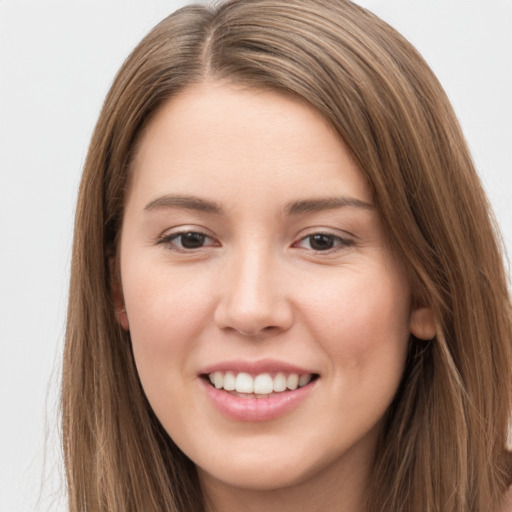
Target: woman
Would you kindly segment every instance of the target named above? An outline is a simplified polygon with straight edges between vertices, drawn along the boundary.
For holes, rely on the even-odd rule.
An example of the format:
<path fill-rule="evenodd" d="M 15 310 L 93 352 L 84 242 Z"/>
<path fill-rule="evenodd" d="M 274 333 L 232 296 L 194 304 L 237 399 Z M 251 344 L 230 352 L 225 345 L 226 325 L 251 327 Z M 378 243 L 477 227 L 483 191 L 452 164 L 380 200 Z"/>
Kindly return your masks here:
<path fill-rule="evenodd" d="M 497 511 L 502 509 L 511 471 L 506 448 L 511 402 L 511 322 L 506 278 L 489 208 L 452 110 L 437 80 L 411 45 L 380 19 L 349 2 L 241 0 L 225 2 L 215 9 L 190 5 L 164 20 L 137 47 L 121 69 L 107 97 L 93 137 L 82 180 L 77 211 L 63 383 L 63 434 L 71 510 L 194 510 Z"/>

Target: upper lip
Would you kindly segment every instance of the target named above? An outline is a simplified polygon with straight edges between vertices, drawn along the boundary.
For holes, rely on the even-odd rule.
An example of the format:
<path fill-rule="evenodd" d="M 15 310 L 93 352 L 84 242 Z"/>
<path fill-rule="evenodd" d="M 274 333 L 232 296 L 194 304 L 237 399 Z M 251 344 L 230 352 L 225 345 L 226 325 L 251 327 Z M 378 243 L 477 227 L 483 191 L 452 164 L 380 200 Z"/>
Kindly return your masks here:
<path fill-rule="evenodd" d="M 244 372 L 255 375 L 265 373 L 277 373 L 281 372 L 286 373 L 295 373 L 300 375 L 305 374 L 312 374 L 316 373 L 312 371 L 287 362 L 270 359 L 261 359 L 256 361 L 244 360 L 231 360 L 214 363 L 203 368 L 200 373 L 204 375 L 210 374 L 218 371 L 223 372 L 231 371 L 237 373 Z"/>

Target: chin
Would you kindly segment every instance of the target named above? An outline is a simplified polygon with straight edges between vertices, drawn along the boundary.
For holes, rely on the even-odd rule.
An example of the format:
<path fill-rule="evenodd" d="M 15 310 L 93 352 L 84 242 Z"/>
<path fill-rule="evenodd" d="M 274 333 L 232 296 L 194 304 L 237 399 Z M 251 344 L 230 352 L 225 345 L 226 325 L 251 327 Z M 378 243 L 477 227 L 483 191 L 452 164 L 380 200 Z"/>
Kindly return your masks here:
<path fill-rule="evenodd" d="M 221 468 L 215 468 L 215 471 L 210 472 L 198 467 L 198 470 L 201 480 L 210 481 L 214 480 L 220 482 L 229 487 L 254 491 L 276 491 L 280 489 L 292 487 L 300 484 L 307 480 L 309 475 L 304 471 L 297 467 L 297 465 L 293 468 L 278 463 L 274 460 L 272 463 L 246 464 L 227 465 Z"/>
<path fill-rule="evenodd" d="M 345 441 L 341 439 L 336 443 L 321 441 L 326 438 L 319 433 L 305 440 L 298 436 L 293 436 L 287 440 L 261 437 L 253 442 L 231 443 L 228 453 L 215 454 L 214 458 L 205 459 L 199 456 L 196 460 L 199 476 L 205 486 L 219 484 L 228 488 L 255 492 L 262 491 L 276 491 L 295 488 L 304 491 L 310 486 L 314 487 L 321 481 L 320 488 L 330 484 L 337 486 L 343 481 L 349 485 L 355 481 L 364 480 L 370 470 L 376 446 L 377 438 L 382 426 L 380 421 L 357 439 L 347 433 Z"/>

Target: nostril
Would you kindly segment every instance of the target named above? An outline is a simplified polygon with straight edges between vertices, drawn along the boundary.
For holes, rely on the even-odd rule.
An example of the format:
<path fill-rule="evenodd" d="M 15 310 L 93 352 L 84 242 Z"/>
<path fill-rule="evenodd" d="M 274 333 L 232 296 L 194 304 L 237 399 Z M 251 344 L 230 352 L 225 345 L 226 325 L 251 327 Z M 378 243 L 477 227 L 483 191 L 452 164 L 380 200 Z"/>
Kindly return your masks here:
<path fill-rule="evenodd" d="M 234 328 L 235 330 L 244 336 L 251 337 L 257 336 L 259 334 L 265 332 L 271 332 L 278 329 L 276 326 L 267 326 L 260 329 L 256 329 L 245 331 L 241 329 L 237 328 Z"/>

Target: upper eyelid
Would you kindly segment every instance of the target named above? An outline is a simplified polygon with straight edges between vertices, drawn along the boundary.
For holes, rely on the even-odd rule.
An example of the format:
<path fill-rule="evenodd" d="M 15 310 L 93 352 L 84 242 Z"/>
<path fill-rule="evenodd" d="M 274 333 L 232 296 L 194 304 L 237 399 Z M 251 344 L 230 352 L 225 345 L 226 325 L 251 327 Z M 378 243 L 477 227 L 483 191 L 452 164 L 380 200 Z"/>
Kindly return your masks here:
<path fill-rule="evenodd" d="M 300 232 L 296 234 L 296 240 L 300 240 L 305 238 L 319 234 L 324 235 L 333 236 L 341 239 L 346 240 L 356 241 L 359 237 L 355 234 L 349 231 L 343 229 L 335 228 L 330 228 L 324 227 L 318 226 L 320 227 L 313 227 L 301 230 Z"/>
<path fill-rule="evenodd" d="M 346 237 L 327 232 L 315 232 L 302 236 L 296 240 L 298 241 L 294 242 L 294 244 L 296 244 L 308 239 L 317 235 L 329 236 L 348 245 L 349 244 L 353 244 L 354 240 L 350 237 Z"/>
<path fill-rule="evenodd" d="M 312 237 L 317 236 L 315 235 L 329 236 L 339 240 L 348 241 L 349 241 L 354 237 L 345 236 L 329 232 L 323 231 L 316 231 L 318 232 L 313 232 L 306 235 L 301 236 L 298 241 L 303 240 Z"/>
<path fill-rule="evenodd" d="M 187 229 L 164 234 L 158 237 L 155 243 L 156 246 L 161 246 L 168 250 L 178 254 L 187 254 L 191 255 L 196 254 L 201 254 L 204 250 L 208 250 L 212 248 L 218 247 L 221 245 L 217 239 L 201 231 L 196 230 Z M 212 242 L 193 248 L 180 247 L 183 243 L 183 239 L 181 243 L 176 241 L 181 236 L 185 235 L 188 233 L 196 233 L 201 235 Z"/>
<path fill-rule="evenodd" d="M 210 239 L 214 240 L 214 237 L 211 236 L 206 233 L 200 231 L 196 231 L 188 230 L 186 231 L 180 231 L 168 234 L 169 235 L 163 235 L 164 240 L 165 239 L 173 239 L 178 238 L 181 236 L 186 235 L 191 233 L 198 234 Z"/>
<path fill-rule="evenodd" d="M 168 228 L 161 232 L 161 234 L 157 237 L 160 239 L 164 238 L 168 238 L 182 234 L 191 233 L 199 233 L 215 240 L 215 236 L 211 232 L 211 231 L 201 226 L 187 225 L 182 226 L 177 226 L 172 228 Z"/>
<path fill-rule="evenodd" d="M 155 245 L 171 245 L 179 237 L 188 233 L 197 233 L 204 236 L 208 239 L 212 240 L 215 244 L 209 244 L 195 249 L 186 250 L 191 252 L 211 247 L 215 245 L 221 245 L 217 238 L 206 232 L 206 230 L 194 228 L 186 228 L 184 229 L 177 229 L 174 231 L 167 229 L 162 234 L 157 237 L 155 241 Z"/>
<path fill-rule="evenodd" d="M 299 234 L 291 245 L 292 248 L 312 254 L 326 257 L 330 255 L 336 254 L 341 251 L 345 251 L 357 245 L 357 237 L 346 231 L 332 228 L 313 227 L 305 233 Z M 335 239 L 333 247 L 322 250 L 311 247 L 300 247 L 303 243 L 307 242 L 307 239 L 315 236 L 316 235 L 322 235 L 332 237 Z"/>

